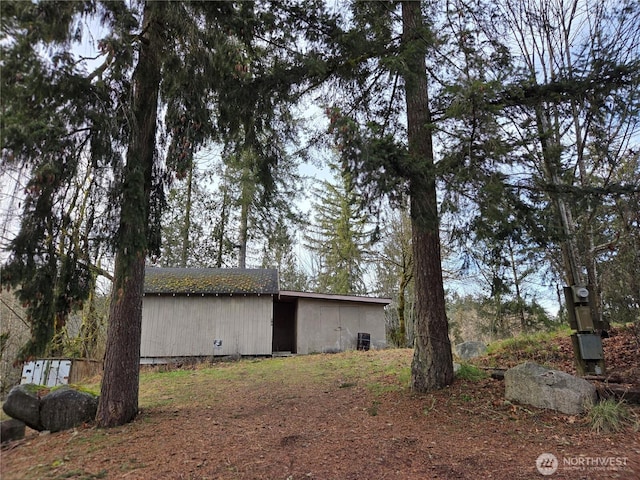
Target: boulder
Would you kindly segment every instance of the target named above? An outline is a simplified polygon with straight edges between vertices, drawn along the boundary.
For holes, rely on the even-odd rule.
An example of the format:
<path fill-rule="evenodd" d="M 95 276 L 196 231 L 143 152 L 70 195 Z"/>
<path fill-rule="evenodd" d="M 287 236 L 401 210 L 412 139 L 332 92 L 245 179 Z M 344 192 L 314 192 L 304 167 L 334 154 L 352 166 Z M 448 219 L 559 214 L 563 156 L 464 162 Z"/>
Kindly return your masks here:
<path fill-rule="evenodd" d="M 0 422 L 0 442 L 3 443 L 24 438 L 25 434 L 25 423 L 19 420 L 15 419 L 8 419 Z"/>
<path fill-rule="evenodd" d="M 486 353 L 487 347 L 483 342 L 475 341 L 467 341 L 462 343 L 455 345 L 454 350 L 456 355 L 462 360 L 467 360 L 484 355 Z"/>
<path fill-rule="evenodd" d="M 40 398 L 39 393 L 42 387 L 32 384 L 24 384 L 13 387 L 9 393 L 3 405 L 3 409 L 6 414 L 13 418 L 21 421 L 31 428 L 37 430 L 42 430 L 42 426 L 40 422 Z"/>
<path fill-rule="evenodd" d="M 579 414 L 583 412 L 586 404 L 596 401 L 596 388 L 587 381 L 564 372 L 553 370 L 534 363 L 527 362 L 507 370 L 504 375 L 506 399 L 540 408 L 552 409 L 570 415 Z"/>
<path fill-rule="evenodd" d="M 68 386 L 60 387 L 42 396 L 48 389 L 32 384 L 15 386 L 9 393 L 3 405 L 3 409 L 7 415 L 24 423 L 31 428 L 40 431 L 47 430 L 53 432 L 69 429 L 87 422 L 93 421 L 97 412 L 98 398 L 88 393 L 78 391 Z"/>
<path fill-rule="evenodd" d="M 41 399 L 40 418 L 41 424 L 44 429 L 53 432 L 69 429 L 94 420 L 97 410 L 98 402 L 98 398 L 88 393 L 78 391 L 66 386 L 55 390 L 45 396 Z"/>

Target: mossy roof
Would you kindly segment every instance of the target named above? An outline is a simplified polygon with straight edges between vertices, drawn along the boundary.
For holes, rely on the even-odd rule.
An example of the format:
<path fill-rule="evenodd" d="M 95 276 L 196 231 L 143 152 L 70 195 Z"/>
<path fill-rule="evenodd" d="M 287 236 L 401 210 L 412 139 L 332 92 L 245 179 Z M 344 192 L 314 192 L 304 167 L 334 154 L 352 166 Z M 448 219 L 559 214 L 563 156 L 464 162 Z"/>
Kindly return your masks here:
<path fill-rule="evenodd" d="M 227 269 L 205 268 L 160 268 L 150 267 L 146 269 L 144 290 L 145 294 L 279 294 L 277 269 Z"/>

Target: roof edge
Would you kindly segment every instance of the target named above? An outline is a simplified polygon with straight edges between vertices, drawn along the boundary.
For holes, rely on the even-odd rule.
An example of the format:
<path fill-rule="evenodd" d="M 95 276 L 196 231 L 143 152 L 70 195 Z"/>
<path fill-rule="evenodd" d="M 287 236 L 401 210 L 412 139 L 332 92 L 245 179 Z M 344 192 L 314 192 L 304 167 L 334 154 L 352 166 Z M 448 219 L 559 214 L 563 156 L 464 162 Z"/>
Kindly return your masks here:
<path fill-rule="evenodd" d="M 280 298 L 284 297 L 293 298 L 302 298 L 324 300 L 349 301 L 352 302 L 364 303 L 381 304 L 388 305 L 392 303 L 392 299 L 388 298 L 371 297 L 351 295 L 329 294 L 306 292 L 289 291 L 281 290 L 278 296 Z"/>

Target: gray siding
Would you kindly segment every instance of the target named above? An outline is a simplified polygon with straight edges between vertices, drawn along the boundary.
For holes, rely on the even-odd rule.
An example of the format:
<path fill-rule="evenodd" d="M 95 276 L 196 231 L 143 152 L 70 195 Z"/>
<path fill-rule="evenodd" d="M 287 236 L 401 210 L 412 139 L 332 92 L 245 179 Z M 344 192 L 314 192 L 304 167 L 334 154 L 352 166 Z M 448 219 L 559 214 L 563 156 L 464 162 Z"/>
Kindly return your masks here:
<path fill-rule="evenodd" d="M 143 301 L 141 355 L 143 359 L 152 358 L 223 355 L 270 355 L 272 351 L 272 326 L 273 300 L 270 295 L 258 296 L 160 296 L 146 295 Z M 214 339 L 222 339 L 222 348 L 214 348 Z"/>
<path fill-rule="evenodd" d="M 384 310 L 383 306 L 376 304 L 353 303 L 342 301 L 332 301 L 300 298 L 298 302 L 297 320 L 298 324 L 297 353 L 302 354 L 350 350 L 357 348 L 357 333 L 369 333 L 371 337 L 371 348 L 380 348 L 386 345 Z"/>

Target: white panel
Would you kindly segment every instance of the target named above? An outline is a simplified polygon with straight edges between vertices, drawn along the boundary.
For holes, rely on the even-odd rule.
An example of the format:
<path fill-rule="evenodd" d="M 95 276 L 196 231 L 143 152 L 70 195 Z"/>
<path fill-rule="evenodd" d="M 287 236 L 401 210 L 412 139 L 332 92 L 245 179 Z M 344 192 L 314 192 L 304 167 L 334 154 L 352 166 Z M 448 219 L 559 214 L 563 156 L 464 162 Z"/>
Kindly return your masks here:
<path fill-rule="evenodd" d="M 141 352 L 141 357 L 202 356 L 243 354 L 241 355 L 271 355 L 272 329 L 272 298 L 268 296 L 261 297 L 253 296 L 206 296 L 175 296 L 148 296 L 144 298 Z M 223 341 L 220 348 L 214 348 L 215 339 Z"/>
<path fill-rule="evenodd" d="M 362 332 L 367 332 L 367 330 L 363 330 L 364 321 L 361 321 L 361 317 L 364 316 L 364 309 L 360 306 L 341 305 L 339 308 L 340 310 L 340 321 L 341 333 L 340 344 L 341 350 L 351 350 L 357 348 L 357 333 Z"/>
<path fill-rule="evenodd" d="M 29 361 L 24 364 L 22 372 L 21 384 L 27 384 L 34 383 L 34 375 L 36 363 L 35 361 Z"/>
<path fill-rule="evenodd" d="M 32 384 L 43 385 L 50 387 L 61 385 L 68 384 L 72 365 L 72 360 L 39 359 L 38 360 L 24 363 L 21 384 L 34 383 Z"/>
<path fill-rule="evenodd" d="M 358 304 L 351 302 L 298 298 L 297 324 L 298 330 L 297 345 L 298 353 L 303 354 L 341 350 L 353 349 L 357 348 L 357 333 L 371 333 L 371 346 L 379 348 L 386 346 L 384 310 L 384 305 Z"/>
<path fill-rule="evenodd" d="M 43 360 L 36 360 L 33 375 L 33 383 L 35 384 L 42 385 L 44 381 L 46 362 Z"/>
<path fill-rule="evenodd" d="M 46 372 L 47 376 L 45 385 L 51 387 L 59 385 L 64 385 L 69 383 L 69 377 L 71 369 L 71 360 L 49 360 L 49 364 Z"/>

